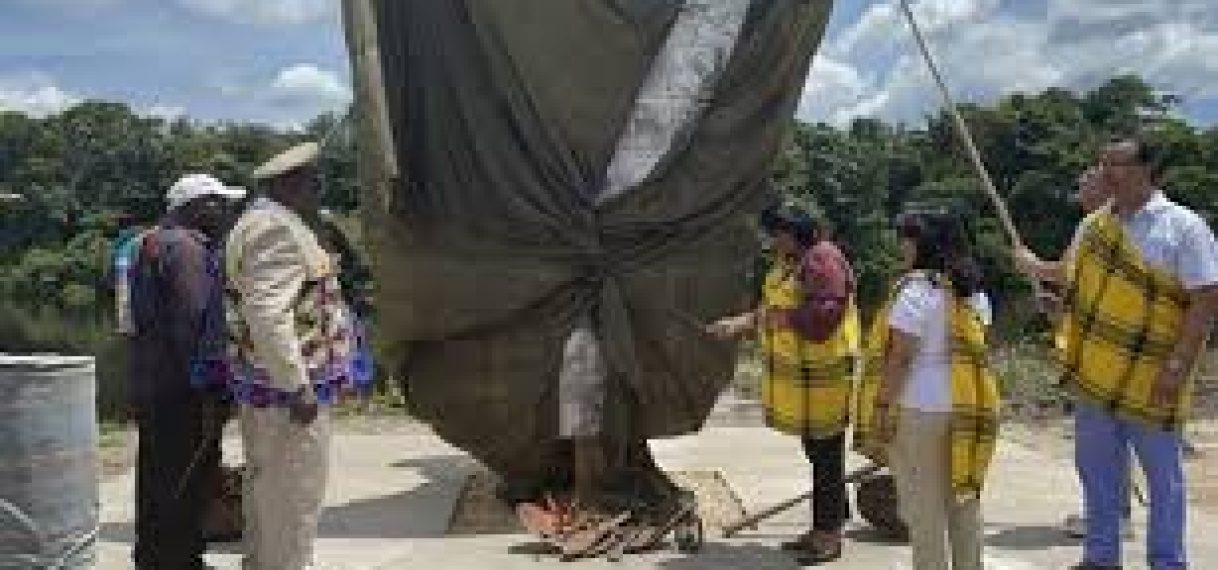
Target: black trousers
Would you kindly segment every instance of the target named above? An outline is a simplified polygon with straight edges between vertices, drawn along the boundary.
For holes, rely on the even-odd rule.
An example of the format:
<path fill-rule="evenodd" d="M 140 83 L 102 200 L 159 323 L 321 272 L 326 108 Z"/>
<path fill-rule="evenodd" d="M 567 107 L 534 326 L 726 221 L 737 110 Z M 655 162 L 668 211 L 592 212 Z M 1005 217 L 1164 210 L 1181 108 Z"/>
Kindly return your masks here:
<path fill-rule="evenodd" d="M 138 570 L 192 570 L 203 568 L 202 556 L 206 547 L 201 530 L 204 511 L 210 497 L 214 473 L 220 469 L 220 451 L 218 439 L 208 432 L 203 407 L 204 396 L 195 393 L 167 398 L 158 398 L 156 404 L 142 407 L 137 422 L 139 433 L 136 481 L 136 539 L 132 557 Z"/>
<path fill-rule="evenodd" d="M 845 433 L 827 438 L 803 438 L 803 446 L 806 456 L 813 467 L 812 528 L 817 531 L 832 532 L 839 532 L 851 515 L 850 499 L 845 480 Z"/>

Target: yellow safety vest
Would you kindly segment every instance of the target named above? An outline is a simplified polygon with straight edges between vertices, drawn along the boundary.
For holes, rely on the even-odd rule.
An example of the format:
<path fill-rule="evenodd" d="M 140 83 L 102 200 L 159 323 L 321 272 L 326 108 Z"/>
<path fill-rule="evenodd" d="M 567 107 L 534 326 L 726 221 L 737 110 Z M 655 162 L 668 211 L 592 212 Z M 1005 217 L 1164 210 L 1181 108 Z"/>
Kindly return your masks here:
<path fill-rule="evenodd" d="M 886 461 L 886 451 L 879 441 L 876 402 L 880 387 L 889 338 L 889 315 L 897 294 L 911 278 L 929 279 L 951 297 L 949 321 L 953 410 L 950 428 L 952 488 L 956 497 L 961 500 L 980 497 L 995 450 L 999 429 L 999 410 L 1001 402 L 997 381 L 988 363 L 985 327 L 976 311 L 965 300 L 954 297 L 946 277 L 916 271 L 904 277 L 894 289 L 888 302 L 872 323 L 867 342 L 863 379 L 860 384 L 855 414 L 854 449 L 881 462 Z M 899 414 L 899 406 L 890 411 Z"/>
<path fill-rule="evenodd" d="M 1058 356 L 1064 367 L 1062 384 L 1079 398 L 1104 407 L 1122 418 L 1173 431 L 1181 430 L 1191 405 L 1193 374 L 1188 375 L 1177 402 L 1164 406 L 1153 404 L 1151 395 L 1157 376 L 1174 349 L 1187 306 L 1187 293 L 1178 279 L 1146 263 L 1136 245 L 1111 213 L 1104 212 L 1094 215 L 1084 232 L 1075 261 L 1068 270 L 1068 286 L 1065 312 L 1057 334 Z"/>
<path fill-rule="evenodd" d="M 838 435 L 848 427 L 855 361 L 859 352 L 860 326 L 858 313 L 853 298 L 849 302 L 844 320 L 832 337 L 821 343 L 807 341 L 788 326 L 772 326 L 760 321 L 758 326 L 765 369 L 762 385 L 762 396 L 767 424 L 779 432 L 802 437 L 823 438 Z M 763 293 L 763 305 L 766 309 L 787 310 L 797 308 L 802 296 L 797 267 L 786 260 L 775 261 L 765 281 Z"/>

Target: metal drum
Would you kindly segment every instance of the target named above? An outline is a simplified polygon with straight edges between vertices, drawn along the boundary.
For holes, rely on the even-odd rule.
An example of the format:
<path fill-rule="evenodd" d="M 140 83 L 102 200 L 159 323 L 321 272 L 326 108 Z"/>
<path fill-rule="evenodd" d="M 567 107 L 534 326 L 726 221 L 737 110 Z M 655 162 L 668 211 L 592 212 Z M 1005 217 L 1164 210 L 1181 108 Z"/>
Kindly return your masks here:
<path fill-rule="evenodd" d="M 98 431 L 95 407 L 96 382 L 94 360 L 86 357 L 36 356 L 13 356 L 0 354 L 0 569 L 32 569 L 91 568 L 95 561 L 94 549 L 98 532 L 99 491 L 98 478 Z"/>

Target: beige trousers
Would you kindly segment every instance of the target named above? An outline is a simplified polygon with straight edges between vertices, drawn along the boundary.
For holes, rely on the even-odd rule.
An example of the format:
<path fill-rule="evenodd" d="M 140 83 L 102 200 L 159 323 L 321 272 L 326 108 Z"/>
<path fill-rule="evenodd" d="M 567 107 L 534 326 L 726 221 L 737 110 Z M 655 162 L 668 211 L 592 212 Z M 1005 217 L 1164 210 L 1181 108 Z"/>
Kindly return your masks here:
<path fill-rule="evenodd" d="M 243 495 L 245 570 L 304 570 L 312 567 L 314 543 L 328 476 L 331 429 L 328 409 L 323 407 L 312 425 L 304 426 L 292 422 L 286 409 L 275 407 L 261 409 L 243 405 L 240 410 L 240 421 L 246 465 Z"/>
<path fill-rule="evenodd" d="M 950 455 L 950 413 L 930 413 L 902 408 L 890 455 L 897 491 L 900 511 L 910 530 L 914 570 L 982 570 L 982 526 L 979 500 L 956 501 L 951 486 Z"/>

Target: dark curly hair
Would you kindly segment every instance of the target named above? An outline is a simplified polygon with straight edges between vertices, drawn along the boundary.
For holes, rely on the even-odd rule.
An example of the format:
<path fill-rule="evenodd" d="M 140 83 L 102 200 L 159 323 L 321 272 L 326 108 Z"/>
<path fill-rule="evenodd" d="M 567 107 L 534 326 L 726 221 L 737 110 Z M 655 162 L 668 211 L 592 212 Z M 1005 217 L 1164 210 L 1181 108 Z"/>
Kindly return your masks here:
<path fill-rule="evenodd" d="M 801 248 L 805 249 L 815 245 L 820 233 L 820 225 L 814 217 L 802 209 L 791 205 L 774 205 L 763 210 L 760 216 L 760 225 L 763 231 L 772 236 L 779 233 L 790 233 Z"/>
<path fill-rule="evenodd" d="M 896 221 L 897 232 L 902 237 L 913 241 L 916 251 L 912 269 L 929 271 L 946 275 L 951 281 L 954 294 L 960 298 L 968 298 L 982 289 L 982 272 L 973 251 L 973 247 L 966 224 L 962 216 L 946 211 L 920 211 L 914 210 L 901 214 Z"/>

